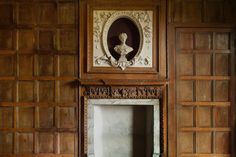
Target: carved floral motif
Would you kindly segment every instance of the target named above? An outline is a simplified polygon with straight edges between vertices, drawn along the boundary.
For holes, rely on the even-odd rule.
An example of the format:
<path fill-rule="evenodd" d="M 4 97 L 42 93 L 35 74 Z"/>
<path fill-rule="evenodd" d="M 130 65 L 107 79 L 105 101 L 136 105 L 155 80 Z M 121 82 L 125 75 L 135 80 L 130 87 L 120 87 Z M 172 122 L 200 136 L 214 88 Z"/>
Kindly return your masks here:
<path fill-rule="evenodd" d="M 123 70 L 128 66 L 139 67 L 152 67 L 152 11 L 136 10 L 138 11 L 131 11 L 99 10 L 94 10 L 93 15 L 93 65 L 97 67 L 105 67 L 109 66 L 118 67 L 122 69 Z M 133 59 L 129 60 L 132 61 L 128 63 L 125 66 L 118 64 L 118 62 L 110 53 L 107 47 L 107 34 L 112 23 L 119 18 L 127 18 L 134 22 L 139 30 L 140 36 L 140 46 L 136 55 Z M 140 61 L 140 57 L 144 60 L 146 61 Z"/>

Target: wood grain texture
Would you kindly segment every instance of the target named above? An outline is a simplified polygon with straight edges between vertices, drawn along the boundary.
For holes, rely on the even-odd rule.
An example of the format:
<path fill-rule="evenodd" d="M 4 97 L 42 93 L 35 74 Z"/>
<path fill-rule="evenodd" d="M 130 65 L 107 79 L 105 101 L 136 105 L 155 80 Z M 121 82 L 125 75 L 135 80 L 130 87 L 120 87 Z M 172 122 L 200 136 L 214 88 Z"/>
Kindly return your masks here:
<path fill-rule="evenodd" d="M 77 39 L 78 11 L 78 1 L 70 1 L 66 0 L 54 1 L 40 1 L 16 0 L 8 1 L 2 0 L 0 3 L 0 104 L 0 156 L 5 157 L 9 156 L 13 157 L 17 156 L 26 157 L 36 156 L 41 157 L 77 157 L 77 108 L 78 104 L 76 83 L 78 71 L 78 65 L 77 61 L 78 53 Z"/>
<path fill-rule="evenodd" d="M 82 99 L 83 86 L 98 85 L 121 86 L 165 86 L 163 98 L 163 134 L 164 138 L 163 157 L 226 157 L 235 156 L 235 64 L 233 40 L 234 34 L 236 14 L 235 15 L 236 4 L 235 0 L 142 0 L 49 0 L 1 0 L 0 7 L 0 157 L 75 157 L 85 155 L 79 153 L 83 144 L 83 124 Z M 87 60 L 86 55 L 88 46 L 85 41 L 87 41 L 87 4 L 93 4 L 101 8 L 105 6 L 109 8 L 138 8 L 142 9 L 148 6 L 155 9 L 159 6 L 158 17 L 160 33 L 156 32 L 158 37 L 157 44 L 157 59 L 160 65 L 160 75 L 146 73 L 142 68 L 138 74 L 124 73 L 106 75 L 105 71 L 98 71 L 100 74 L 86 73 Z M 81 81 L 81 86 L 77 87 L 77 80 Z M 166 28 L 168 33 L 166 40 Z M 166 55 L 166 44 L 168 51 Z"/>
<path fill-rule="evenodd" d="M 169 12 L 168 10 L 169 15 L 169 19 L 168 21 L 172 23 L 193 23 L 198 24 L 205 23 L 209 23 L 213 24 L 218 23 L 225 23 L 223 22 L 230 23 L 234 23 L 236 22 L 232 19 L 236 17 L 235 16 L 234 10 L 236 6 L 236 4 L 234 0 L 224 0 L 226 1 L 220 0 L 169 0 Z"/>
<path fill-rule="evenodd" d="M 229 86 L 232 79 L 231 74 L 229 70 L 231 65 L 229 59 L 233 55 L 232 47 L 228 44 L 231 40 L 230 38 L 233 34 L 232 29 L 196 28 L 176 28 L 175 47 L 176 65 L 175 86 L 177 89 L 176 98 L 177 106 L 176 111 L 179 118 L 176 121 L 178 130 L 177 131 L 177 156 L 191 156 L 195 153 L 195 156 L 203 156 L 208 153 L 209 156 L 219 155 L 220 156 L 224 154 L 228 157 L 232 153 L 230 150 L 231 142 L 230 138 L 233 130 L 230 126 L 230 122 L 229 117 L 233 111 L 232 108 L 232 100 L 230 97 L 229 92 L 233 89 Z M 225 50 L 228 49 L 232 53 L 224 53 L 224 51 L 219 51 L 215 52 L 214 50 Z"/>

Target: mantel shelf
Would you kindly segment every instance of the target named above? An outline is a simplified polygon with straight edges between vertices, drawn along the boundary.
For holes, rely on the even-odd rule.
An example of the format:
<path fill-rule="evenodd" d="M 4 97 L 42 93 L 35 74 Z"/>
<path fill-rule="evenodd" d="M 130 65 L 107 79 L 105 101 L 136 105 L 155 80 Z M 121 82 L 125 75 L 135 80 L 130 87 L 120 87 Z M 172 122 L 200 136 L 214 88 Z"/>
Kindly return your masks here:
<path fill-rule="evenodd" d="M 81 85 L 111 85 L 111 86 L 113 85 L 118 86 L 116 85 L 125 86 L 134 85 L 138 86 L 149 85 L 164 85 L 168 84 L 168 79 L 150 79 L 146 80 L 142 79 L 96 79 L 98 80 L 90 79 L 79 79 L 80 86 Z"/>

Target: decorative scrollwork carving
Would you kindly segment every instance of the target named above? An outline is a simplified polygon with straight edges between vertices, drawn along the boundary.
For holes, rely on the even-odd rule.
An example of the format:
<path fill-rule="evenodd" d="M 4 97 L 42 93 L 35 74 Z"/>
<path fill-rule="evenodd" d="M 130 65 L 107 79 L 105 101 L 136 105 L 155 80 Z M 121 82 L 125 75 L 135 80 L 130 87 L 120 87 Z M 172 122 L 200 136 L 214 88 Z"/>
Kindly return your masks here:
<path fill-rule="evenodd" d="M 150 10 L 138 10 L 134 11 L 126 10 L 94 10 L 93 13 L 93 65 L 96 67 L 117 67 L 123 70 L 127 67 L 131 66 L 134 67 L 152 67 L 152 44 L 153 20 L 152 22 L 153 16 L 153 12 Z M 137 27 L 139 31 L 140 39 L 140 44 L 136 54 L 131 60 L 127 61 L 119 61 L 114 58 L 111 54 L 108 48 L 107 39 L 108 32 L 113 22 L 120 18 L 125 18 L 131 20 Z M 141 57 L 146 61 L 137 61 Z"/>

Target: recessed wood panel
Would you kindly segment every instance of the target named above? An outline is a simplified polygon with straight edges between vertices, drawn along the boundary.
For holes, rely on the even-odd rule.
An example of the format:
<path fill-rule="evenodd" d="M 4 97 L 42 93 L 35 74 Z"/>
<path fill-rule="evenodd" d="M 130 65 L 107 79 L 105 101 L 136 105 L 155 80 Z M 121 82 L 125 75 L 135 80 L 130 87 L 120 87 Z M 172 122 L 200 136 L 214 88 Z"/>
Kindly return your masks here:
<path fill-rule="evenodd" d="M 13 145 L 14 147 L 13 142 L 13 134 L 11 133 L 4 132 L 0 132 L 0 155 L 11 154 L 13 153 Z"/>
<path fill-rule="evenodd" d="M 232 35 L 228 29 L 224 29 L 202 28 L 177 28 L 176 47 L 175 69 L 176 93 L 176 107 L 178 119 L 177 120 L 177 156 L 223 156 L 221 155 L 231 156 L 232 152 L 230 151 L 232 140 L 231 122 L 230 118 L 232 114 L 231 101 L 230 90 L 235 89 L 230 86 L 232 80 L 228 80 L 227 78 L 231 78 L 232 57 L 233 57 L 231 49 L 233 44 L 230 40 Z M 204 0 L 207 8 L 210 3 L 214 7 L 223 1 L 219 0 Z M 180 40 L 180 35 L 187 34 L 195 37 L 192 39 Z M 188 71 L 193 72 L 193 76 L 183 76 L 185 75 L 189 75 Z M 193 65 L 185 64 L 185 62 L 192 62 L 193 57 Z M 215 16 L 219 14 L 215 12 L 209 16 Z M 219 20 L 218 17 L 214 17 L 214 21 Z M 191 59 L 187 56 L 193 56 Z M 189 44 L 188 41 L 193 44 L 194 45 Z M 227 129 L 227 132 L 222 131 Z M 230 106 L 227 106 L 228 102 Z"/>
<path fill-rule="evenodd" d="M 191 132 L 181 132 L 183 133 L 179 133 L 179 148 L 181 149 L 179 149 L 181 153 L 193 153 L 193 133 Z"/>
<path fill-rule="evenodd" d="M 34 13 L 35 8 L 34 7 L 33 3 L 20 3 L 18 6 L 18 14 L 17 14 L 18 16 L 17 23 L 23 25 L 29 24 L 33 24 L 35 22 Z"/>
<path fill-rule="evenodd" d="M 201 22 L 202 10 L 202 2 L 199 0 L 183 0 L 183 22 Z"/>
<path fill-rule="evenodd" d="M 34 107 L 19 107 L 18 110 L 18 127 L 21 128 L 33 128 L 34 126 Z"/>
<path fill-rule="evenodd" d="M 61 81 L 60 84 L 60 102 L 75 102 L 76 100 L 76 96 L 75 87 L 76 85 L 74 81 L 73 82 L 71 81 Z"/>
<path fill-rule="evenodd" d="M 216 33 L 215 38 L 215 48 L 218 49 L 222 50 L 226 50 L 230 48 L 230 40 L 229 33 L 224 33 L 218 32 L 220 33 Z"/>
<path fill-rule="evenodd" d="M 208 75 L 208 76 L 212 74 L 211 69 L 211 64 L 212 66 L 211 59 L 211 55 L 209 54 L 196 54 L 195 58 L 196 60 L 195 62 L 196 66 L 195 64 L 196 68 L 195 67 L 196 71 L 196 75 L 206 75 L 204 76 Z"/>
<path fill-rule="evenodd" d="M 212 91 L 211 93 L 212 85 L 211 81 L 196 81 L 196 100 L 199 101 L 211 101 L 212 97 Z"/>
<path fill-rule="evenodd" d="M 35 46 L 34 43 L 35 45 L 35 34 L 33 30 L 19 30 L 18 33 L 18 48 L 20 51 L 20 52 L 24 50 L 34 50 Z"/>
<path fill-rule="evenodd" d="M 54 137 L 53 133 L 46 133 L 42 132 L 44 133 L 38 133 L 38 145 L 39 153 L 53 153 L 54 149 Z"/>
<path fill-rule="evenodd" d="M 225 22 L 232 23 L 234 23 L 236 18 L 236 15 L 234 14 L 236 5 L 235 1 L 231 0 L 226 0 L 228 1 L 224 1 L 224 18 Z"/>
<path fill-rule="evenodd" d="M 55 36 L 54 31 L 50 30 L 40 30 L 39 33 L 39 49 L 42 50 L 53 50 L 55 45 L 54 46 L 54 42 Z"/>
<path fill-rule="evenodd" d="M 14 44 L 13 40 L 14 42 L 14 37 L 13 32 L 12 30 L 8 30 L 7 28 L 7 30 L 1 29 L 0 32 L 0 50 L 12 50 L 14 48 Z"/>
<path fill-rule="evenodd" d="M 211 119 L 212 115 L 212 111 L 211 107 L 198 107 L 197 110 L 197 127 L 211 127 L 212 122 Z"/>
<path fill-rule="evenodd" d="M 182 107 L 179 112 L 179 116 L 180 126 L 183 127 L 193 127 L 193 122 L 194 112 L 193 114 L 194 110 L 193 107 Z"/>
<path fill-rule="evenodd" d="M 33 133 L 17 133 L 18 147 L 18 153 L 21 154 L 26 154 L 33 153 L 34 143 L 33 137 Z"/>
<path fill-rule="evenodd" d="M 60 46 L 59 44 L 60 50 L 70 51 L 68 50 L 74 50 L 76 49 L 77 41 L 76 36 L 77 38 L 77 33 L 73 30 L 60 30 L 60 35 L 59 40 Z"/>
<path fill-rule="evenodd" d="M 13 101 L 13 92 L 15 88 L 14 89 L 14 85 L 12 81 L 0 81 L 0 90 L 1 88 L 0 93 L 0 102 L 9 102 Z"/>
<path fill-rule="evenodd" d="M 39 127 L 42 128 L 50 128 L 54 127 L 54 108 L 52 107 L 40 107 L 38 108 L 39 112 Z"/>
<path fill-rule="evenodd" d="M 60 58 L 60 76 L 75 76 L 76 72 L 75 69 L 76 65 L 75 61 L 76 62 L 75 56 L 71 55 L 61 55 Z"/>
<path fill-rule="evenodd" d="M 207 24 L 211 24 L 220 23 L 218 24 L 227 23 L 235 23 L 234 18 L 235 20 L 235 12 L 236 4 L 234 0 L 172 0 L 174 1 L 170 1 L 171 6 L 169 10 L 172 14 L 171 13 L 168 19 L 169 19 L 171 23 L 176 23 L 180 24 L 193 22 L 192 23 L 204 24 L 207 23 Z"/>
<path fill-rule="evenodd" d="M 61 0 L 57 1 L 53 0 L 0 0 L 0 99 L 0 157 L 13 156 L 25 156 L 29 157 L 34 156 L 60 156 L 67 157 L 78 156 L 78 149 L 75 145 L 77 141 L 74 136 L 77 135 L 77 105 L 78 97 L 76 92 L 78 87 L 75 83 L 78 75 L 77 66 L 78 48 L 77 35 L 79 17 L 78 1 L 70 0 Z"/>
<path fill-rule="evenodd" d="M 75 135 L 72 133 L 60 133 L 60 153 L 63 154 L 73 154 L 75 149 Z"/>
<path fill-rule="evenodd" d="M 15 56 L 7 56 L 3 55 L 5 56 L 0 56 L 0 68 L 1 66 L 0 71 L 0 76 L 13 76 L 15 71 L 14 63 L 15 59 Z"/>
<path fill-rule="evenodd" d="M 214 110 L 214 117 L 215 127 L 229 127 L 229 116 L 230 118 L 229 108 L 227 107 L 215 107 Z"/>
<path fill-rule="evenodd" d="M 39 84 L 39 101 L 43 102 L 46 101 L 50 102 L 54 101 L 55 95 L 55 86 L 54 81 L 40 81 Z"/>
<path fill-rule="evenodd" d="M 192 101 L 193 99 L 193 82 L 191 81 L 180 81 L 177 87 L 178 88 L 177 95 L 177 99 L 180 101 Z"/>
<path fill-rule="evenodd" d="M 75 108 L 73 107 L 60 107 L 59 111 L 60 115 L 60 128 L 74 128 L 75 126 Z"/>
<path fill-rule="evenodd" d="M 212 151 L 211 152 L 212 148 L 211 150 L 212 146 L 212 133 L 210 132 L 197 132 L 196 135 L 196 152 L 199 153 L 203 153 L 201 154 L 207 153 L 211 153 Z"/>
<path fill-rule="evenodd" d="M 229 67 L 230 63 L 229 55 L 227 54 L 216 54 L 215 57 L 215 75 L 224 76 L 228 76 L 229 74 L 229 69 L 230 71 Z"/>
<path fill-rule="evenodd" d="M 184 32 L 186 33 L 182 33 L 180 34 L 178 46 L 179 46 L 181 50 L 192 50 L 193 48 L 193 34 L 191 33 Z"/>
<path fill-rule="evenodd" d="M 195 35 L 195 49 L 197 49 L 208 50 L 212 48 L 212 34 L 208 32 L 197 32 Z"/>
<path fill-rule="evenodd" d="M 75 22 L 75 8 L 74 3 L 59 3 L 59 23 L 62 24 L 74 24 Z"/>
<path fill-rule="evenodd" d="M 54 2 L 50 3 L 39 3 L 37 6 L 38 12 L 37 17 L 38 15 L 38 23 L 41 24 L 56 24 L 57 22 L 57 7 L 56 3 L 52 3 Z"/>
<path fill-rule="evenodd" d="M 175 23 L 182 22 L 183 22 L 182 15 L 183 17 L 182 12 L 182 7 L 183 3 L 180 2 L 183 2 L 179 0 L 175 0 L 173 4 L 173 8 L 170 10 L 172 10 L 176 13 L 173 13 L 171 17 L 172 19 L 173 17 L 172 22 L 177 22 Z"/>
<path fill-rule="evenodd" d="M 53 76 L 54 74 L 54 56 L 52 55 L 38 55 L 38 75 L 41 76 Z"/>
<path fill-rule="evenodd" d="M 229 82 L 227 81 L 216 81 L 215 84 L 215 101 L 228 101 L 229 99 Z"/>
<path fill-rule="evenodd" d="M 34 59 L 32 55 L 19 55 L 19 76 L 33 76 L 33 73 L 34 69 L 33 71 L 34 65 Z"/>
<path fill-rule="evenodd" d="M 178 75 L 193 75 L 193 54 L 179 54 L 178 57 Z"/>
<path fill-rule="evenodd" d="M 13 126 L 13 120 L 14 114 L 13 107 L 0 107 L 0 128 L 12 128 Z"/>
<path fill-rule="evenodd" d="M 24 102 L 30 102 L 34 101 L 34 82 L 32 81 L 19 81 L 18 85 L 19 83 L 19 85 L 18 89 L 19 101 Z"/>
<path fill-rule="evenodd" d="M 13 23 L 13 6 L 10 4 L 0 4 L 0 24 L 3 25 L 9 25 Z"/>
<path fill-rule="evenodd" d="M 226 132 L 216 132 L 215 135 L 215 147 L 216 153 L 221 154 L 225 154 L 230 153 L 230 144 L 231 142 L 230 133 Z"/>
<path fill-rule="evenodd" d="M 218 22 L 222 22 L 223 18 L 223 2 L 225 1 L 221 0 L 206 0 L 206 6 L 204 12 L 205 10 L 205 22 L 213 22 L 211 23 Z"/>

